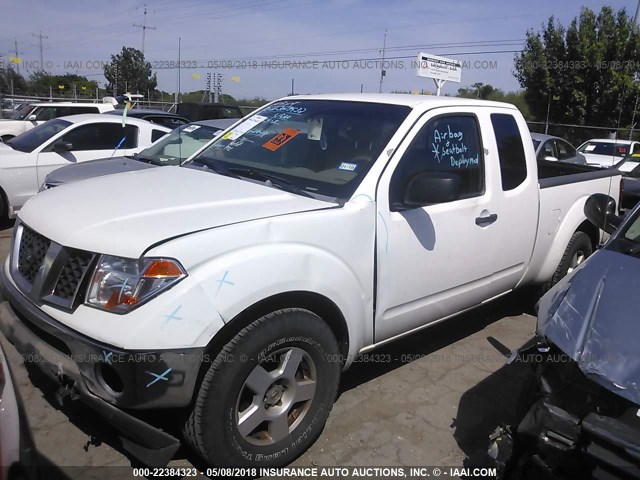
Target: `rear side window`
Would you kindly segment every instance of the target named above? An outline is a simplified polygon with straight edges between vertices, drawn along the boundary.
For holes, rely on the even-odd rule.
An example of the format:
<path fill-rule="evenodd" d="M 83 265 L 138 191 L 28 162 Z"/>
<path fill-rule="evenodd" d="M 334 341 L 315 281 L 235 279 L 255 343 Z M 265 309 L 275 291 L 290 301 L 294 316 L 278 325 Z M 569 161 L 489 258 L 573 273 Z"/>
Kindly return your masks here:
<path fill-rule="evenodd" d="M 391 203 L 401 203 L 407 185 L 410 179 L 417 174 L 425 172 L 443 172 L 452 173 L 460 177 L 460 198 L 468 198 L 482 195 L 484 191 L 484 166 L 478 124 L 474 115 L 444 115 L 435 118 L 426 123 L 415 137 L 400 161 L 394 173 L 391 183 Z"/>
<path fill-rule="evenodd" d="M 97 107 L 79 107 L 72 106 L 68 107 L 60 107 L 58 110 L 58 116 L 63 116 L 80 114 L 91 113 L 100 113 Z"/>
<path fill-rule="evenodd" d="M 491 119 L 496 139 L 501 172 L 502 187 L 505 192 L 514 189 L 518 186 L 523 183 L 527 176 L 527 167 L 523 144 L 521 135 L 515 119 L 511 114 L 491 114 Z"/>
<path fill-rule="evenodd" d="M 35 112 L 30 113 L 36 115 L 36 121 L 46 121 L 62 116 L 57 112 L 58 108 L 51 106 L 51 107 L 48 106 L 44 107 L 38 107 Z"/>
<path fill-rule="evenodd" d="M 166 135 L 168 133 L 163 131 L 154 129 L 152 132 L 151 139 L 152 143 Z"/>
<path fill-rule="evenodd" d="M 558 153 L 558 160 L 565 160 L 571 158 L 575 156 L 575 150 L 567 143 L 560 140 L 556 140 L 556 144 Z"/>
<path fill-rule="evenodd" d="M 123 149 L 136 148 L 138 143 L 138 126 L 127 125 L 123 128 L 120 123 L 95 123 L 82 125 L 76 128 L 64 136 L 63 141 L 71 142 L 73 151 L 100 150 L 112 150 L 116 148 Z"/>
<path fill-rule="evenodd" d="M 173 129 L 186 124 L 190 123 L 189 121 L 180 117 L 159 116 L 155 117 L 145 117 L 144 119 L 153 123 Z"/>

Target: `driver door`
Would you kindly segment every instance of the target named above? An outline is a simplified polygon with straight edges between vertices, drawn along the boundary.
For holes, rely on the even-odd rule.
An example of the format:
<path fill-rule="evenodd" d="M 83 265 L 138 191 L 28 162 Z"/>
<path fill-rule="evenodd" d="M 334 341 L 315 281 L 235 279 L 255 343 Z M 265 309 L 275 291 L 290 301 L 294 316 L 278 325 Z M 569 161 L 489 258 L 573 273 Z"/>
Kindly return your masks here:
<path fill-rule="evenodd" d="M 127 125 L 123 128 L 120 123 L 91 123 L 78 126 L 42 149 L 37 158 L 37 173 L 38 185 L 42 184 L 49 173 L 56 169 L 69 164 L 90 160 L 125 155 L 127 149 L 137 148 L 138 138 L 138 127 L 131 125 Z M 66 143 L 71 148 L 67 151 L 57 149 L 56 144 Z"/>

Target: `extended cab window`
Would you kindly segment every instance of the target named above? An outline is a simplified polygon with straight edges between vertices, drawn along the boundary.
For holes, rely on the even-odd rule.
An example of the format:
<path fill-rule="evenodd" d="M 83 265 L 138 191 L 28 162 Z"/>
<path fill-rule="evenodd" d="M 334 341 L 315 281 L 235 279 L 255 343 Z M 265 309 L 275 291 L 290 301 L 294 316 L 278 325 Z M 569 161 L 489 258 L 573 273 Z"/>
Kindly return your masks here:
<path fill-rule="evenodd" d="M 96 150 L 109 150 L 117 148 L 122 149 L 137 148 L 138 127 L 131 125 L 127 125 L 123 128 L 120 123 L 93 123 L 79 126 L 64 136 L 62 140 L 66 142 L 71 142 L 73 151 Z"/>
<path fill-rule="evenodd" d="M 484 191 L 484 166 L 478 124 L 474 115 L 444 115 L 431 120 L 423 127 L 412 141 L 402 158 L 392 177 L 390 189 L 390 203 L 395 206 L 402 203 L 407 185 L 411 178 L 420 173 L 433 172 L 450 173 L 460 178 L 460 189 L 458 198 L 467 198 L 482 195 Z"/>
<path fill-rule="evenodd" d="M 502 187 L 504 191 L 512 190 L 521 184 L 527 178 L 527 169 L 526 160 L 522 138 L 515 119 L 511 114 L 491 114 L 491 119 L 497 143 L 502 183 Z M 547 145 L 552 145 L 552 142 L 547 142 L 541 151 L 544 152 Z"/>

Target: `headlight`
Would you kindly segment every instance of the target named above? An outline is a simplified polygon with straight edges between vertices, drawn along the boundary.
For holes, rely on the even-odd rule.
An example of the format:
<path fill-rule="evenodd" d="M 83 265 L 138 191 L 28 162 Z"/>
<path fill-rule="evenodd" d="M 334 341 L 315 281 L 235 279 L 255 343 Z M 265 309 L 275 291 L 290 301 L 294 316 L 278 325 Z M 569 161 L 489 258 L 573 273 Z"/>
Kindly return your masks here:
<path fill-rule="evenodd" d="M 127 313 L 156 295 L 176 284 L 186 276 L 186 272 L 176 260 L 163 258 L 145 258 L 138 260 L 102 255 L 89 286 L 86 303 L 97 308 L 116 313 Z"/>

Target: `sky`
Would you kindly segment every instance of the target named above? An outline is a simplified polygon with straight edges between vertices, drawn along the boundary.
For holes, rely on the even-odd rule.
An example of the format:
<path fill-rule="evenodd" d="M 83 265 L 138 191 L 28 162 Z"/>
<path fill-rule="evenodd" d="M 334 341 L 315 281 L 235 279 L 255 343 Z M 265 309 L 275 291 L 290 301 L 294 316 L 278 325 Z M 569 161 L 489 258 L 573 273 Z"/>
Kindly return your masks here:
<path fill-rule="evenodd" d="M 144 53 L 158 77 L 158 88 L 171 93 L 179 89 L 183 92 L 205 89 L 206 73 L 220 74 L 223 92 L 238 98 L 279 98 L 292 92 L 301 93 L 425 91 L 435 92 L 434 80 L 417 76 L 414 62 L 420 52 L 452 58 L 463 62 L 461 83 L 447 82 L 441 92 L 455 95 L 458 89 L 481 81 L 510 92 L 520 88 L 513 74 L 514 52 L 521 50 L 528 29 L 539 30 L 552 14 L 565 26 L 586 7 L 598 12 L 603 5 L 626 9 L 631 17 L 635 14 L 638 0 L 615 0 L 605 3 L 596 0 L 480 1 L 445 1 L 411 0 L 392 2 L 376 0 L 147 0 L 114 0 L 107 2 L 29 0 L 2 6 L 3 18 L 23 19 L 15 22 L 4 21 L 0 36 L 0 60 L 6 64 L 17 56 L 22 75 L 37 69 L 40 59 L 40 33 L 42 37 L 44 69 L 52 73 L 77 73 L 103 84 L 102 65 L 125 46 L 142 49 L 143 29 L 134 25 L 146 25 Z M 386 73 L 380 86 L 383 44 Z M 182 68 L 176 69 L 179 54 Z"/>

